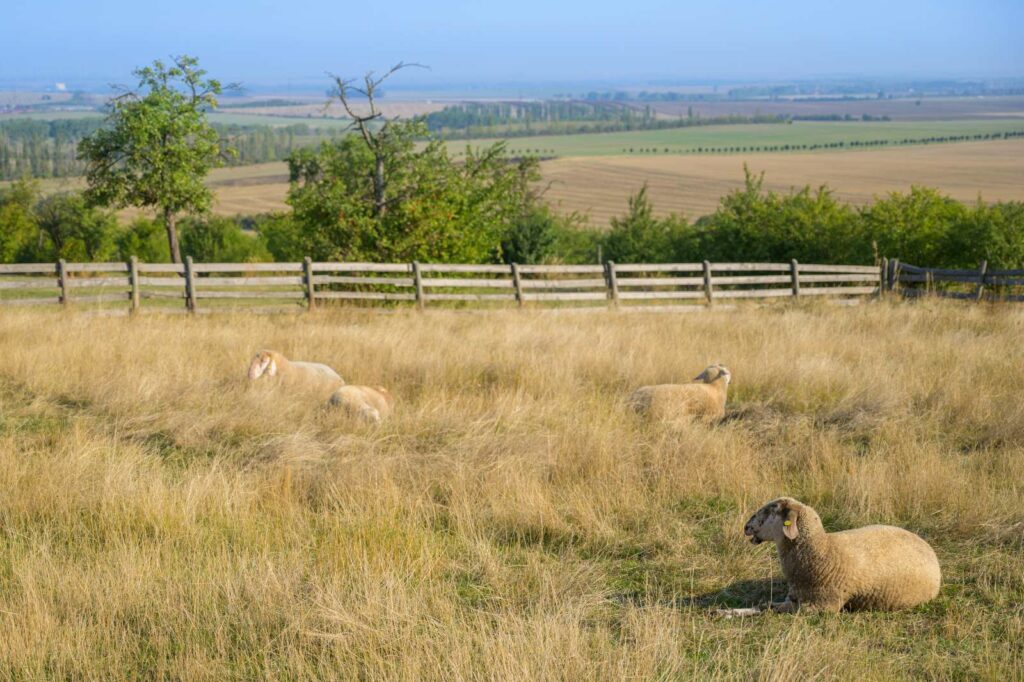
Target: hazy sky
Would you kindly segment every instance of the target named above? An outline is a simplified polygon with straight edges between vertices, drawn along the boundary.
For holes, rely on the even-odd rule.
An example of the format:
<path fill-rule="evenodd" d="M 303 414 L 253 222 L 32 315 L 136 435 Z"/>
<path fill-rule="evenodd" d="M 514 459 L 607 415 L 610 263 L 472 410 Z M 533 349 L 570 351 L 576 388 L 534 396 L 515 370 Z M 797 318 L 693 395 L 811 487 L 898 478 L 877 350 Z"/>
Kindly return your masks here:
<path fill-rule="evenodd" d="M 259 85 L 317 82 L 327 70 L 353 75 L 401 60 L 429 63 L 432 71 L 402 75 L 403 85 L 480 82 L 618 81 L 632 79 L 762 79 L 854 75 L 887 76 L 1024 76 L 1024 0 L 834 0 L 632 1 L 569 0 L 482 2 L 389 0 L 385 2 L 230 0 L 76 0 L 5 0 L 0 27 L 0 79 L 95 80 L 129 82 L 131 68 L 171 54 L 192 53 L 217 77 Z"/>

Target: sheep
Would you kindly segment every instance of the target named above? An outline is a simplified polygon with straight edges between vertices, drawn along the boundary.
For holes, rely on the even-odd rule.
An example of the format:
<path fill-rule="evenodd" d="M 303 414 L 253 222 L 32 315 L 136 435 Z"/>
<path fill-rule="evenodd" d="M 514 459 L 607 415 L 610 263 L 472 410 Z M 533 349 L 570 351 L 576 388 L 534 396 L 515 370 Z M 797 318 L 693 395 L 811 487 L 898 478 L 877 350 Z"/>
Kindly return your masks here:
<path fill-rule="evenodd" d="M 665 384 L 641 387 L 632 393 L 629 399 L 629 406 L 639 414 L 657 419 L 674 420 L 690 417 L 697 418 L 707 423 L 717 422 L 724 417 L 728 386 L 731 381 L 731 372 L 723 364 L 714 364 L 709 366 L 689 384 Z"/>
<path fill-rule="evenodd" d="M 338 389 L 331 397 L 329 402 L 331 406 L 341 407 L 350 415 L 370 422 L 379 423 L 389 415 L 394 401 L 388 390 L 380 386 L 372 386 L 347 385 Z"/>
<path fill-rule="evenodd" d="M 913 607 L 937 597 L 940 588 L 941 570 L 935 553 L 927 542 L 912 532 L 893 526 L 875 525 L 827 534 L 815 509 L 792 498 L 782 497 L 765 504 L 745 523 L 744 532 L 755 545 L 767 540 L 775 541 L 789 592 L 784 602 L 768 605 L 768 609 L 785 613 L 800 611 L 837 612 L 845 608 L 849 610 L 895 610 Z M 757 607 L 750 609 L 733 609 L 724 615 L 752 615 L 763 610 Z"/>
<path fill-rule="evenodd" d="M 335 370 L 328 366 L 320 363 L 299 361 L 290 361 L 278 352 L 270 350 L 261 350 L 253 357 L 248 370 L 248 378 L 254 381 L 264 376 L 280 376 L 282 380 L 310 385 L 327 385 L 333 389 L 344 385 L 345 381 Z"/>

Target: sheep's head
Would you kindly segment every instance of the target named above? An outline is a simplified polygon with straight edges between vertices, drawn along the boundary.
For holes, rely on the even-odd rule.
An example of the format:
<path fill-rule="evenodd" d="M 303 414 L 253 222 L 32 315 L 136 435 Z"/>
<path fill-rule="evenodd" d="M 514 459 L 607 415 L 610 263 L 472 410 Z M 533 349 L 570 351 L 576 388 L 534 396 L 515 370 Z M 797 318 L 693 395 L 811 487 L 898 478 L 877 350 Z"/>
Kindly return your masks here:
<path fill-rule="evenodd" d="M 752 544 L 759 544 L 765 540 L 779 542 L 784 538 L 794 540 L 798 537 L 801 518 L 810 514 L 815 514 L 813 510 L 793 498 L 781 497 L 767 503 L 763 506 L 749 519 L 744 528 L 744 534 L 749 537 Z"/>
<path fill-rule="evenodd" d="M 387 389 L 381 386 L 377 386 L 373 388 L 384 398 L 386 403 L 390 406 L 394 404 L 394 398 Z"/>
<path fill-rule="evenodd" d="M 701 374 L 696 377 L 694 381 L 706 383 L 712 383 L 720 379 L 724 380 L 727 386 L 731 381 L 731 372 L 725 366 L 720 363 L 716 363 L 708 366 Z"/>
<path fill-rule="evenodd" d="M 275 376 L 277 372 L 277 363 L 276 358 L 278 354 L 276 352 L 263 350 L 258 352 L 251 361 L 248 371 L 248 379 L 255 380 L 266 374 L 268 376 Z"/>

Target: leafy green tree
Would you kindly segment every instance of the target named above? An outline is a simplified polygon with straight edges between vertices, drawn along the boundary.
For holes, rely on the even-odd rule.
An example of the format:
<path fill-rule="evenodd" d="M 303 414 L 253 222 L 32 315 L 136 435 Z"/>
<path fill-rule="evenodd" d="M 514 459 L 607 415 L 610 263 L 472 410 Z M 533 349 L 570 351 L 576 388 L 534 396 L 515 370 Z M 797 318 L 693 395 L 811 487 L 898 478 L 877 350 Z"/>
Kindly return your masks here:
<path fill-rule="evenodd" d="M 653 205 L 647 194 L 647 187 L 645 184 L 638 192 L 629 198 L 627 215 L 611 218 L 611 227 L 603 241 L 605 259 L 626 263 L 653 263 L 670 262 L 679 258 L 680 253 L 687 250 L 688 243 L 696 237 L 684 218 L 674 214 L 661 218 L 655 217 Z"/>
<path fill-rule="evenodd" d="M 37 199 L 38 189 L 36 183 L 23 178 L 6 189 L 0 189 L 0 262 L 6 263 L 30 260 L 37 242 L 38 228 L 32 208 Z"/>
<path fill-rule="evenodd" d="M 369 114 L 362 114 L 349 104 L 350 83 L 337 78 L 337 94 L 354 120 L 357 133 L 322 145 L 317 151 L 301 150 L 289 157 L 291 184 L 288 198 L 299 233 L 302 252 L 319 259 L 368 260 L 431 260 L 455 262 L 486 262 L 497 256 L 501 238 L 531 200 L 530 183 L 538 178 L 537 164 L 531 158 L 512 163 L 502 142 L 483 149 L 469 148 L 456 162 L 440 139 L 431 137 L 423 121 L 382 120 L 372 97 L 383 79 L 367 74 L 364 88 L 357 90 L 369 99 Z"/>
<path fill-rule="evenodd" d="M 207 77 L 195 58 L 185 55 L 175 58 L 170 67 L 159 60 L 134 72 L 139 79 L 138 90 L 126 92 L 112 100 L 106 126 L 79 142 L 79 157 L 87 162 L 88 198 L 98 204 L 118 207 L 133 206 L 156 209 L 161 213 L 172 261 L 182 261 L 175 220 L 180 212 L 202 213 L 209 209 L 213 197 L 203 181 L 209 170 L 220 163 L 221 149 L 218 134 L 206 119 L 206 111 L 216 107 L 222 84 Z"/>
<path fill-rule="evenodd" d="M 211 216 L 205 219 L 191 219 L 183 221 L 181 233 L 181 245 L 183 253 L 200 262 L 260 262 L 272 260 L 260 236 L 246 234 L 234 219 L 216 216 Z"/>
<path fill-rule="evenodd" d="M 117 225 L 116 217 L 110 212 L 99 210 L 89 205 L 80 192 L 65 192 L 51 195 L 40 200 L 34 208 L 36 226 L 50 247 L 46 260 L 60 258 L 78 261 L 93 261 L 104 260 L 113 254 L 113 238 Z"/>
<path fill-rule="evenodd" d="M 963 265 L 974 266 L 977 262 L 965 263 L 964 255 L 951 246 L 957 242 L 956 235 L 968 221 L 968 210 L 963 204 L 941 194 L 938 190 L 914 186 L 909 193 L 892 193 L 860 211 L 864 228 L 876 244 L 880 254 L 897 256 L 904 262 L 935 267 Z"/>
<path fill-rule="evenodd" d="M 119 260 L 127 262 L 133 255 L 143 262 L 154 263 L 169 261 L 169 250 L 164 227 L 159 221 L 142 218 L 138 218 L 127 228 L 119 230 L 115 235 L 114 240 Z"/>

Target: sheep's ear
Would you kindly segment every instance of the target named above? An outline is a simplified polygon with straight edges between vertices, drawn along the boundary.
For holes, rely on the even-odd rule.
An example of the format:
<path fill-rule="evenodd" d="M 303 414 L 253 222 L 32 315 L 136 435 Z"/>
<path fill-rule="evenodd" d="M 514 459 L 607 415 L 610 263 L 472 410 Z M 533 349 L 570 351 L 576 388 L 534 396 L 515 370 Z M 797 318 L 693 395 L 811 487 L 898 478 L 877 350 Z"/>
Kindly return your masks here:
<path fill-rule="evenodd" d="M 798 528 L 797 524 L 798 516 L 797 510 L 792 508 L 785 509 L 783 524 L 783 532 L 786 537 L 791 540 L 795 540 L 798 535 Z"/>

